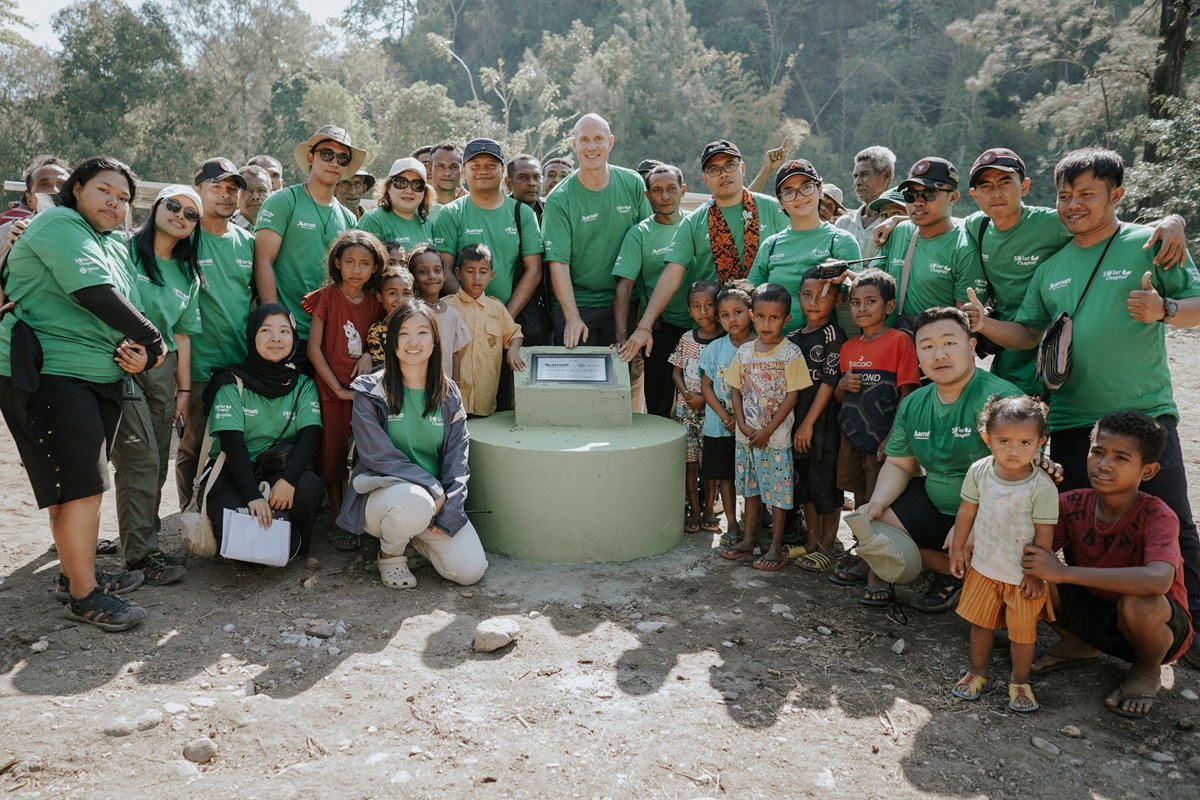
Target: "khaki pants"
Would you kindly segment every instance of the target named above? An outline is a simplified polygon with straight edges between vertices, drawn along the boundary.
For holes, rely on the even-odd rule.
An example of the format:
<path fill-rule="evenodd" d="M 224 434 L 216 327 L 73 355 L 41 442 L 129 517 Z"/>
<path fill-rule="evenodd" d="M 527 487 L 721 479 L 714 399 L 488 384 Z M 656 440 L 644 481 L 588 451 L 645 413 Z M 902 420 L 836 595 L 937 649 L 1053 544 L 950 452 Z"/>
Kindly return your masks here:
<path fill-rule="evenodd" d="M 364 526 L 365 532 L 380 539 L 382 552 L 394 555 L 401 555 L 410 544 L 431 563 L 439 574 L 449 580 L 462 585 L 471 585 L 480 580 L 488 566 L 487 559 L 475 529 L 469 522 L 453 536 L 427 530 L 434 515 L 434 501 L 425 489 L 414 484 L 401 483 L 375 490 L 368 496 Z"/>

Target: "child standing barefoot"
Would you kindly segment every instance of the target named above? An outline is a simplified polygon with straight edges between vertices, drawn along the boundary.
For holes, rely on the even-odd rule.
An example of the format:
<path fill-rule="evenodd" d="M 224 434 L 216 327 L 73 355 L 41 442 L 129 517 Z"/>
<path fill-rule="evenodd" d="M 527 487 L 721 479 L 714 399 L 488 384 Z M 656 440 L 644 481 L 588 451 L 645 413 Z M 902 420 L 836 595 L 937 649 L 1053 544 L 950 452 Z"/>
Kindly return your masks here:
<path fill-rule="evenodd" d="M 722 335 L 716 319 L 715 303 L 718 292 L 717 284 L 711 281 L 697 281 L 689 288 L 687 298 L 689 314 L 698 329 L 683 334 L 668 361 L 674 366 L 672 377 L 677 391 L 676 414 L 678 421 L 687 428 L 685 496 L 688 507 L 685 532 L 694 534 L 700 530 L 702 517 L 709 530 L 719 529 L 713 510 L 714 505 L 715 485 L 706 480 L 703 514 L 700 507 L 698 485 L 701 456 L 701 432 L 705 405 L 699 369 L 700 358 L 706 347 Z"/>
<path fill-rule="evenodd" d="M 951 572 L 958 578 L 966 577 L 957 613 L 972 624 L 970 639 L 970 668 L 952 689 L 953 696 L 973 701 L 994 687 L 986 676 L 995 629 L 1007 626 L 1011 647 L 1012 671 L 1009 684 L 1009 709 L 1027 713 L 1039 708 L 1029 684 L 1038 620 L 1055 620 L 1043 580 L 1022 573 L 1023 548 L 1030 543 L 1049 550 L 1058 516 L 1058 492 L 1050 476 L 1032 463 L 1046 440 L 1047 406 L 1032 397 L 992 398 L 980 414 L 980 433 L 993 454 L 974 463 L 964 479 L 951 550 Z"/>
<path fill-rule="evenodd" d="M 461 378 L 461 352 L 471 342 L 471 332 L 462 316 L 441 297 L 445 279 L 444 267 L 439 254 L 430 243 L 422 243 L 414 249 L 409 259 L 409 270 L 413 276 L 418 294 L 431 308 L 438 318 L 438 327 L 442 345 L 442 367 L 446 377 L 459 383 Z"/>
<path fill-rule="evenodd" d="M 702 390 L 707 406 L 702 427 L 703 441 L 702 461 L 705 479 L 718 482 L 727 523 L 726 533 L 722 537 L 721 546 L 731 546 L 741 541 L 742 535 L 737 522 L 736 507 L 734 431 L 736 424 L 732 408 L 732 389 L 725 380 L 725 372 L 739 348 L 755 338 L 750 321 L 751 299 L 746 285 L 730 285 L 717 294 L 717 312 L 720 323 L 727 335 L 712 342 L 701 354 L 700 367 Z"/>
<path fill-rule="evenodd" d="M 348 384 L 363 371 L 359 362 L 364 353 L 368 329 L 380 316 L 380 304 L 373 293 L 387 258 L 383 245 L 371 234 L 351 229 L 339 235 L 331 246 L 328 256 L 328 273 L 331 284 L 309 293 L 302 301 L 302 307 L 312 318 L 306 353 L 316 372 L 323 427 L 318 474 L 325 483 L 331 508 L 340 508 L 343 498 L 353 394 Z M 337 528 L 333 542 L 338 549 L 356 549 L 359 538 Z"/>

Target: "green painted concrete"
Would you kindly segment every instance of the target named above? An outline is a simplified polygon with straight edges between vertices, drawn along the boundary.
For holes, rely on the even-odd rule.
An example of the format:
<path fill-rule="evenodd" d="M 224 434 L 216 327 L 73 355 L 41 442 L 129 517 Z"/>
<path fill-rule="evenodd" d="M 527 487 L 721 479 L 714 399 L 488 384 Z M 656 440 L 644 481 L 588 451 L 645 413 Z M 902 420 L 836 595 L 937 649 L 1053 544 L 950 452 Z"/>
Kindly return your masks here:
<path fill-rule="evenodd" d="M 601 347 L 582 347 L 572 348 L 543 346 L 522 348 L 522 354 L 528 365 L 526 370 L 515 375 L 515 404 L 517 424 L 522 427 L 628 427 L 632 424 L 631 393 L 628 365 L 619 358 L 613 349 Z M 535 375 L 535 357 L 542 354 L 552 358 L 567 359 L 574 355 L 602 355 L 610 364 L 611 378 L 609 383 L 538 382 Z"/>
<path fill-rule="evenodd" d="M 661 554 L 681 543 L 685 518 L 683 498 L 686 434 L 684 427 L 670 420 L 648 415 L 635 414 L 629 427 L 518 427 L 514 412 L 505 412 L 470 421 L 470 480 L 466 510 L 487 550 L 531 561 L 568 563 L 624 561 Z M 577 416 L 585 410 L 576 406 Z"/>

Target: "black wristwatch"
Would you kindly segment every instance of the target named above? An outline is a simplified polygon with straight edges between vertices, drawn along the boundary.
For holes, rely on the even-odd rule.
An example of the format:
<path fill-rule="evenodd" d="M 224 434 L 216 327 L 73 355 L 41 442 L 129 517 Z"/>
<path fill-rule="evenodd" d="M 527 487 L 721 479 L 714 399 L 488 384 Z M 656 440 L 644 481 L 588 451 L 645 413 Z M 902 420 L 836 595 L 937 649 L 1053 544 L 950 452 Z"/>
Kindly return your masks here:
<path fill-rule="evenodd" d="M 1164 316 L 1162 320 L 1164 324 L 1173 320 L 1177 315 L 1179 311 L 1178 301 L 1164 296 L 1163 300 Z"/>

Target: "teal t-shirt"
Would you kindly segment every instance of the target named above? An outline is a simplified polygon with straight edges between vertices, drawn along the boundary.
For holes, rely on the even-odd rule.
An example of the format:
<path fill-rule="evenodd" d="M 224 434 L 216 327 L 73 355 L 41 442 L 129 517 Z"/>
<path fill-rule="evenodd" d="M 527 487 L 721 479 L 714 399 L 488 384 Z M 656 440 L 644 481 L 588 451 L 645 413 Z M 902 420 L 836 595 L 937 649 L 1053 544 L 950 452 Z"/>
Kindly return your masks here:
<path fill-rule="evenodd" d="M 141 305 L 125 238 L 120 233 L 98 234 L 75 210 L 61 206 L 36 215 L 10 252 L 4 271 L 7 299 L 16 303 L 16 308 L 0 322 L 0 375 L 10 376 L 11 327 L 20 318 L 34 330 L 43 351 L 43 374 L 74 377 L 97 383 L 111 383 L 122 378 L 122 371 L 114 361 L 115 351 L 125 336 L 81 306 L 71 293 L 92 286 L 111 285 L 136 307 Z"/>
<path fill-rule="evenodd" d="M 666 254 L 665 261 L 680 264 L 688 268 L 694 280 L 717 280 L 717 270 L 709 237 L 708 218 L 709 207 L 714 204 L 711 200 L 694 210 L 685 217 L 673 241 L 671 251 Z M 760 251 L 767 238 L 790 227 L 790 222 L 775 198 L 752 192 L 758 210 Z M 740 202 L 732 206 L 719 208 L 729 228 L 747 275 L 753 262 L 745 264 L 744 234 L 745 230 L 744 204 Z"/>
<path fill-rule="evenodd" d="M 1063 311 L 1073 315 L 1072 370 L 1064 386 L 1050 394 L 1050 424 L 1053 431 L 1088 426 L 1109 411 L 1135 410 L 1153 417 L 1166 414 L 1178 417 L 1165 343 L 1165 326 L 1161 323 L 1141 323 L 1130 318 L 1126 305 L 1130 292 L 1142 289 L 1142 275 L 1149 270 L 1153 286 L 1164 297 L 1179 299 L 1200 295 L 1200 276 L 1189 254 L 1186 266 L 1164 269 L 1153 265 L 1154 252 L 1142 249 L 1152 233 L 1151 227 L 1124 223 L 1105 256 L 1081 306 L 1078 302 L 1107 242 L 1103 241 L 1084 249 L 1072 242 L 1044 262 L 1036 272 L 1014 321 L 1042 331 Z"/>
<path fill-rule="evenodd" d="M 615 295 L 615 284 L 612 271 L 627 231 L 654 213 L 644 195 L 645 185 L 640 175 L 630 169 L 609 165 L 609 184 L 600 191 L 589 190 L 579 182 L 579 172 L 574 172 L 556 186 L 546 199 L 542 219 L 545 259 L 569 264 L 576 305 L 581 308 L 612 307 Z"/>
<path fill-rule="evenodd" d="M 412 219 L 405 219 L 392 211 L 377 207 L 366 212 L 358 222 L 358 229 L 372 233 L 385 243 L 396 242 L 403 246 L 406 253 L 410 253 L 415 246 L 424 242 L 433 243 L 433 222 L 429 219 L 422 220 L 416 213 Z"/>
<path fill-rule="evenodd" d="M 294 442 L 298 431 L 303 428 L 321 425 L 320 406 L 315 384 L 308 377 L 300 376 L 292 391 L 282 397 L 267 398 L 245 388 L 240 394 L 236 384 L 227 384 L 220 387 L 215 394 L 209 418 L 212 437 L 210 457 L 214 458 L 220 453 L 220 441 L 216 434 L 221 431 L 242 431 L 251 461 L 255 460 L 270 447 L 279 442 Z"/>
<path fill-rule="evenodd" d="M 949 405 L 943 404 L 937 395 L 937 384 L 929 384 L 916 390 L 902 400 L 897 411 L 891 434 L 885 449 L 885 456 L 914 457 L 926 471 L 925 489 L 928 496 L 941 513 L 952 516 L 956 515 L 960 502 L 960 494 L 964 477 L 974 463 L 990 454 L 977 429 L 979 414 L 991 396 L 998 395 L 1004 397 L 1024 394 L 1018 387 L 978 367 L 957 400 Z"/>
<path fill-rule="evenodd" d="M 246 357 L 246 327 L 249 319 L 253 282 L 253 260 L 254 234 L 231 224 L 226 233 L 220 236 L 201 231 L 197 258 L 203 278 L 199 293 L 199 311 L 203 328 L 201 332 L 191 338 L 191 377 L 194 382 L 210 381 L 211 369 L 238 363 Z"/>
<path fill-rule="evenodd" d="M 642 221 L 627 232 L 612 271 L 613 278 L 627 278 L 635 283 L 635 294 L 643 311 L 663 271 L 665 264 L 664 257 L 670 248 L 676 232 L 681 222 L 673 224 L 658 223 L 652 217 Z M 690 329 L 694 326 L 688 310 L 687 297 L 688 289 L 693 281 L 689 272 L 661 315 L 663 320 L 675 326 Z"/>
<path fill-rule="evenodd" d="M 919 237 L 913 254 L 905 302 L 888 321 L 893 324 L 896 315 L 903 314 L 911 318 L 930 308 L 944 306 L 955 306 L 956 302 L 964 303 L 968 300 L 967 289 L 971 287 L 982 301 L 988 294 L 975 243 L 961 226 L 955 225 L 949 231 L 931 238 Z M 905 221 L 896 226 L 880 253 L 883 269 L 892 275 L 897 284 L 897 299 L 899 299 L 904 263 L 910 242 L 916 228 L 910 221 Z"/>
<path fill-rule="evenodd" d="M 853 260 L 860 258 L 860 251 L 857 241 L 850 232 L 837 228 L 824 221 L 817 228 L 802 231 L 788 228 L 768 238 L 761 244 L 748 277 L 749 281 L 756 286 L 766 283 L 782 285 L 792 297 L 792 317 L 783 330 L 784 336 L 804 326 L 807 321 L 799 308 L 798 295 L 804 272 L 828 259 Z"/>
<path fill-rule="evenodd" d="M 135 278 L 138 282 L 139 308 L 161 333 L 168 352 L 176 352 L 175 334 L 192 336 L 202 332 L 199 304 L 200 277 L 189 280 L 185 274 L 183 266 L 175 259 L 155 258 L 164 285 L 156 285 L 146 273 L 134 250 L 134 243 L 131 239 L 129 243 Z"/>
<path fill-rule="evenodd" d="M 992 303 L 996 319 L 1011 321 L 1019 308 L 1038 265 L 1057 252 L 1072 240 L 1054 208 L 1025 207 L 1017 224 L 1006 231 L 999 231 L 990 221 L 981 239 L 979 233 L 985 216 L 981 211 L 966 218 L 964 226 L 973 240 L 981 249 L 985 276 L 991 285 Z M 1012 382 L 1029 394 L 1038 395 L 1045 389 L 1036 379 L 1036 350 L 1019 350 L 1005 349 L 994 357 L 991 367 L 992 372 Z"/>
<path fill-rule="evenodd" d="M 335 199 L 330 207 L 320 206 L 307 194 L 306 187 L 302 184 L 285 188 L 270 195 L 263 204 L 256 219 L 255 231 L 270 230 L 281 236 L 282 242 L 274 264 L 278 301 L 294 315 L 299 338 L 307 339 L 311 322 L 310 315 L 300 306 L 304 296 L 323 285 L 327 276 L 327 251 L 340 232 L 356 227 L 356 217 Z"/>
<path fill-rule="evenodd" d="M 469 244 L 483 243 L 491 250 L 495 274 L 485 290 L 486 294 L 506 303 L 511 297 L 514 280 L 514 269 L 518 258 L 542 253 L 542 242 L 535 213 L 532 208 L 506 196 L 501 208 L 489 210 L 477 206 L 468 194 L 442 207 L 432 232 L 434 246 L 438 251 L 454 257 Z M 521 228 L 518 236 L 515 209 L 519 204 Z"/>
<path fill-rule="evenodd" d="M 441 453 L 444 442 L 444 424 L 440 406 L 428 417 L 424 416 L 426 392 L 405 387 L 402 407 L 398 413 L 388 415 L 387 433 L 394 446 L 412 462 L 440 481 L 441 465 Z"/>

